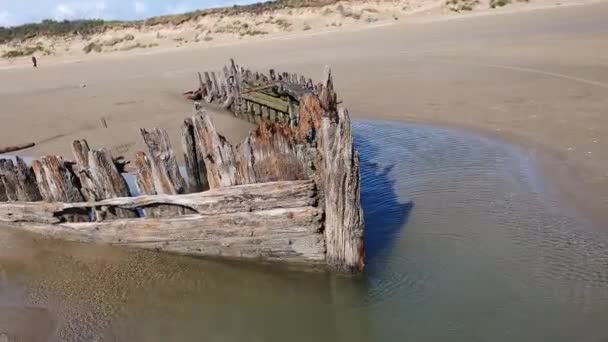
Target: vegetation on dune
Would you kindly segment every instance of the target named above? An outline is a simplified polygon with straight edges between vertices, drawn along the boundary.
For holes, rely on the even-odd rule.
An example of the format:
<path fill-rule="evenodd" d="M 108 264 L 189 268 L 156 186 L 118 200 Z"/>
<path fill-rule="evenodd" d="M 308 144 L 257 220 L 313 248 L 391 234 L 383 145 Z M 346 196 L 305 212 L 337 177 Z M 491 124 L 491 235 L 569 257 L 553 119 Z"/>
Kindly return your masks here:
<path fill-rule="evenodd" d="M 40 45 L 36 45 L 34 46 L 28 46 L 18 49 L 8 51 L 3 54 L 2 53 L 2 58 L 14 58 L 33 55 L 35 53 L 39 51 L 41 52 L 45 52 L 45 49 Z"/>
<path fill-rule="evenodd" d="M 278 0 L 258 3 L 247 5 L 237 5 L 230 7 L 199 10 L 182 14 L 153 17 L 145 20 L 133 21 L 76 20 L 70 21 L 66 21 L 45 20 L 39 23 L 34 23 L 13 27 L 0 27 L 0 44 L 5 44 L 14 41 L 20 41 L 30 39 L 39 36 L 64 36 L 73 35 L 86 36 L 104 32 L 110 29 L 123 27 L 126 28 L 138 28 L 145 26 L 163 25 L 167 24 L 176 26 L 196 18 L 213 14 L 218 14 L 228 16 L 236 14 L 249 13 L 258 14 L 264 12 L 287 8 L 320 7 L 336 3 L 340 0 Z"/>
<path fill-rule="evenodd" d="M 40 23 L 27 24 L 19 26 L 6 28 L 0 26 L 0 44 L 4 44 L 12 41 L 29 39 L 38 36 L 50 36 L 77 35 L 88 35 L 104 31 L 110 26 L 120 24 L 117 22 L 111 22 L 100 20 L 87 20 L 65 21 L 44 20 Z"/>
<path fill-rule="evenodd" d="M 502 7 L 507 5 L 507 4 L 511 3 L 511 0 L 490 0 L 490 4 L 489 4 L 491 8 Z"/>
<path fill-rule="evenodd" d="M 447 0 L 446 3 L 446 7 L 450 10 L 454 12 L 458 12 L 471 11 L 473 10 L 475 6 L 479 5 L 480 1 L 478 0 Z M 506 0 L 501 0 L 504 1 L 508 1 Z"/>

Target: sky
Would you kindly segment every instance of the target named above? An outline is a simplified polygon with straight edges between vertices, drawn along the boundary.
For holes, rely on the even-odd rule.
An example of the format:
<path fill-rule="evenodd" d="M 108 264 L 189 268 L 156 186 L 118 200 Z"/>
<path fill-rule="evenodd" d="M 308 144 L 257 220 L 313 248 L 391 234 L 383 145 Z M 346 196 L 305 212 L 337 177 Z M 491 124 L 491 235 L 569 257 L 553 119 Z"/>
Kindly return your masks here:
<path fill-rule="evenodd" d="M 25 23 L 36 22 L 46 19 L 64 20 L 83 19 L 128 20 L 147 18 L 151 16 L 181 13 L 198 9 L 256 2 L 252 0 L 79 0 L 0 0 L 0 26 L 13 26 Z"/>

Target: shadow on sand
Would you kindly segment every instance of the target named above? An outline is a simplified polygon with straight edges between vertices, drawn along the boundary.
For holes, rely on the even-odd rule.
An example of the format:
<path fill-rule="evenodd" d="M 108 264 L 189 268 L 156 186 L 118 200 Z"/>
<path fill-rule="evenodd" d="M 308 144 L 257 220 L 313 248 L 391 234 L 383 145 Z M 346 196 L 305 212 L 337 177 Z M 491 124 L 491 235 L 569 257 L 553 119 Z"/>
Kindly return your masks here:
<path fill-rule="evenodd" d="M 361 190 L 361 201 L 363 209 L 366 229 L 365 230 L 366 263 L 370 263 L 378 254 L 391 246 L 397 234 L 406 224 L 413 206 L 411 200 L 401 204 L 395 188 L 395 180 L 390 177 L 395 164 L 383 166 L 373 160 L 378 155 L 379 149 L 355 130 L 354 135 L 355 144 L 360 156 Z"/>

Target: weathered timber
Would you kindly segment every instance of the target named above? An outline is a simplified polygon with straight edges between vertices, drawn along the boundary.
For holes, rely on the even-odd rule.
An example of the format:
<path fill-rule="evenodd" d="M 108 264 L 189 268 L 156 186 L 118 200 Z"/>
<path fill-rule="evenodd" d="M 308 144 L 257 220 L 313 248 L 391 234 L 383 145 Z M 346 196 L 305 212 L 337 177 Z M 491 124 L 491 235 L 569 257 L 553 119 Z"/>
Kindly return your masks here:
<path fill-rule="evenodd" d="M 129 190 L 125 180 L 121 175 L 116 168 L 111 155 L 105 148 L 100 150 L 93 150 L 89 152 L 89 170 L 90 174 L 93 179 L 96 186 L 96 190 L 97 200 L 121 197 L 130 196 Z M 138 216 L 137 211 L 126 209 L 116 209 L 109 207 L 101 207 L 101 210 L 96 210 L 96 221 L 118 218 L 133 218 Z M 102 214 L 104 217 L 100 217 Z"/>
<path fill-rule="evenodd" d="M 8 201 L 18 201 L 18 197 L 17 192 L 18 192 L 17 185 L 18 183 L 16 175 L 14 171 L 14 165 L 11 159 L 0 159 L 0 180 L 3 184 L 5 195 Z"/>
<path fill-rule="evenodd" d="M 286 101 L 258 92 L 253 91 L 245 94 L 241 94 L 242 98 L 248 101 L 274 109 L 281 112 L 288 112 L 288 106 Z"/>
<path fill-rule="evenodd" d="M 245 185 L 219 189 L 194 194 L 174 195 L 140 196 L 133 198 L 116 198 L 93 203 L 0 203 L 0 222 L 18 223 L 20 228 L 56 238 L 78 241 L 124 245 L 197 255 L 249 258 L 308 263 L 319 263 L 324 260 L 325 250 L 322 228 L 322 214 L 315 206 L 315 184 L 310 181 L 295 181 Z M 126 209 L 148 207 L 156 205 L 169 205 L 187 207 L 196 215 L 157 219 L 150 218 L 126 219 L 86 223 L 64 223 L 63 214 L 102 206 Z"/>
<path fill-rule="evenodd" d="M 125 197 L 115 198 L 94 202 L 67 203 L 57 202 L 50 203 L 42 202 L 12 202 L 0 204 L 0 221 L 7 222 L 18 222 L 27 220 L 40 223 L 55 223 L 62 222 L 62 216 L 66 213 L 76 211 L 86 212 L 95 208 L 104 207 L 119 210 L 149 209 L 161 206 L 168 206 L 184 208 L 193 213 L 207 216 L 211 215 L 241 212 L 250 212 L 283 208 L 294 208 L 315 206 L 317 193 L 315 184 L 311 181 L 294 181 L 290 182 L 274 182 L 244 185 L 224 188 L 198 193 L 182 195 L 145 195 L 134 197 Z"/>
<path fill-rule="evenodd" d="M 181 194 L 186 193 L 187 187 L 186 183 L 181 174 L 173 151 L 169 140 L 168 133 L 164 130 L 157 128 L 150 131 L 141 128 L 141 134 L 149 150 L 148 159 L 150 161 L 152 180 L 156 194 Z M 182 215 L 186 212 L 181 208 L 167 207 L 160 207 L 152 214 L 155 216 L 162 216 L 166 217 Z"/>
<path fill-rule="evenodd" d="M 353 146 L 351 122 L 347 111 L 341 108 L 337 117 L 337 122 L 328 117 L 324 117 L 321 124 L 319 141 L 323 164 L 325 204 L 325 237 L 327 248 L 326 261 L 335 268 L 345 271 L 362 270 L 364 265 L 363 224 L 363 214 L 360 203 L 359 157 Z"/>
<path fill-rule="evenodd" d="M 144 151 L 137 151 L 135 157 L 135 171 L 136 187 L 140 195 L 155 195 L 157 194 L 155 189 L 152 174 L 151 164 Z M 158 207 L 142 208 L 142 211 L 145 217 L 162 217 L 163 213 L 163 208 L 159 205 Z"/>
<path fill-rule="evenodd" d="M 317 208 L 311 207 L 276 209 L 246 213 L 241 212 L 208 216 L 189 215 L 172 218 L 151 219 L 125 219 L 102 222 L 45 224 L 28 222 L 23 224 L 15 224 L 21 229 L 65 240 L 122 245 L 193 255 L 226 257 L 311 264 L 318 264 L 324 261 L 325 250 L 321 228 L 321 216 Z"/>
<path fill-rule="evenodd" d="M 208 183 L 211 189 L 242 184 L 239 180 L 237 173 L 236 159 L 232 145 L 221 135 L 217 133 L 208 114 L 200 111 L 193 118 L 195 136 L 197 141 L 206 166 Z"/>
<path fill-rule="evenodd" d="M 176 194 L 185 193 L 186 187 L 185 181 L 179 171 L 177 162 L 166 130 L 156 128 L 150 131 L 141 128 L 141 134 L 149 151 L 148 157 L 151 163 L 152 177 L 155 189 L 158 194 Z"/>
<path fill-rule="evenodd" d="M 76 161 L 76 165 L 73 169 L 80 179 L 81 193 L 85 199 L 92 202 L 110 198 L 130 196 L 129 190 L 125 180 L 119 172 L 109 151 L 105 149 L 97 150 L 91 150 L 86 140 L 78 140 L 73 142 L 72 149 Z M 98 221 L 107 219 L 122 218 L 132 218 L 138 216 L 136 212 L 132 210 L 128 210 L 99 207 L 94 212 L 94 219 Z"/>
<path fill-rule="evenodd" d="M 78 190 L 77 183 L 73 175 L 70 171 L 62 157 L 56 156 L 45 156 L 32 162 L 32 166 L 41 195 L 43 199 L 48 202 L 80 202 L 84 199 Z"/>
<path fill-rule="evenodd" d="M 16 175 L 18 182 L 18 190 L 17 195 L 19 201 L 34 202 L 41 201 L 42 197 L 38 188 L 34 174 L 32 168 L 26 164 L 24 160 L 18 156 L 15 157 L 16 162 L 15 169 Z"/>
<path fill-rule="evenodd" d="M 8 199 L 5 188 L 3 180 L 3 176 L 0 175 L 0 202 L 4 202 L 8 201 Z"/>
<path fill-rule="evenodd" d="M 32 168 L 34 172 L 39 191 L 43 200 L 49 202 L 82 202 L 84 199 L 78 188 L 77 176 L 75 176 L 62 158 L 58 156 L 45 156 L 32 162 Z M 65 215 L 66 221 L 85 222 L 89 220 L 89 215 L 78 213 Z"/>
<path fill-rule="evenodd" d="M 293 142 L 291 130 L 287 124 L 283 123 L 260 123 L 256 130 L 252 131 L 246 139 L 237 149 L 237 163 L 240 175 L 244 175 L 242 183 L 259 183 L 283 180 L 297 180 L 308 179 L 307 165 L 296 151 L 297 149 Z"/>
<path fill-rule="evenodd" d="M 196 139 L 194 123 L 192 118 L 187 118 L 182 125 L 182 146 L 184 153 L 185 166 L 188 178 L 188 186 L 187 193 L 193 193 L 209 190 L 209 184 L 207 178 L 207 172 L 202 153 Z"/>
<path fill-rule="evenodd" d="M 35 144 L 34 142 L 30 142 L 30 143 L 21 144 L 13 146 L 1 147 L 0 148 L 0 154 L 14 152 L 30 148 L 35 146 Z"/>

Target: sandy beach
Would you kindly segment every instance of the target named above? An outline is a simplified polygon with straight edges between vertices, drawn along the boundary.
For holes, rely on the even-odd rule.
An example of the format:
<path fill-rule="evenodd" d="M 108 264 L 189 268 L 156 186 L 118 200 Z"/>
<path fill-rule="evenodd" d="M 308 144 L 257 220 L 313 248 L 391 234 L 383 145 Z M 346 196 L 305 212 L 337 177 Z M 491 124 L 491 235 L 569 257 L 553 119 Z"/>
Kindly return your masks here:
<path fill-rule="evenodd" d="M 558 189 L 562 198 L 603 226 L 608 220 L 608 141 L 608 23 L 608 3 L 598 3 L 579 6 L 559 6 L 498 11 L 488 15 L 475 14 L 458 16 L 415 15 L 397 20 L 327 30 L 271 35 L 207 46 L 191 45 L 122 53 L 40 58 L 40 68 L 23 67 L 27 62 L 5 64 L 0 73 L 0 146 L 36 141 L 36 147 L 20 153 L 26 155 L 60 154 L 70 156 L 70 144 L 73 139 L 87 138 L 93 146 L 110 146 L 114 154 L 128 157 L 141 147 L 139 127 L 163 127 L 169 129 L 175 144 L 179 143 L 178 128 L 182 119 L 191 113 L 191 104 L 180 96 L 181 92 L 196 87 L 196 71 L 220 68 L 229 57 L 253 68 L 278 68 L 320 77 L 323 65 L 332 65 L 338 92 L 354 117 L 424 123 L 470 129 L 523 146 L 531 159 L 539 161 L 543 171 Z M 250 125 L 225 115 L 215 115 L 217 126 L 231 141 L 239 140 Z M 108 129 L 101 127 L 102 118 L 107 122 Z"/>

